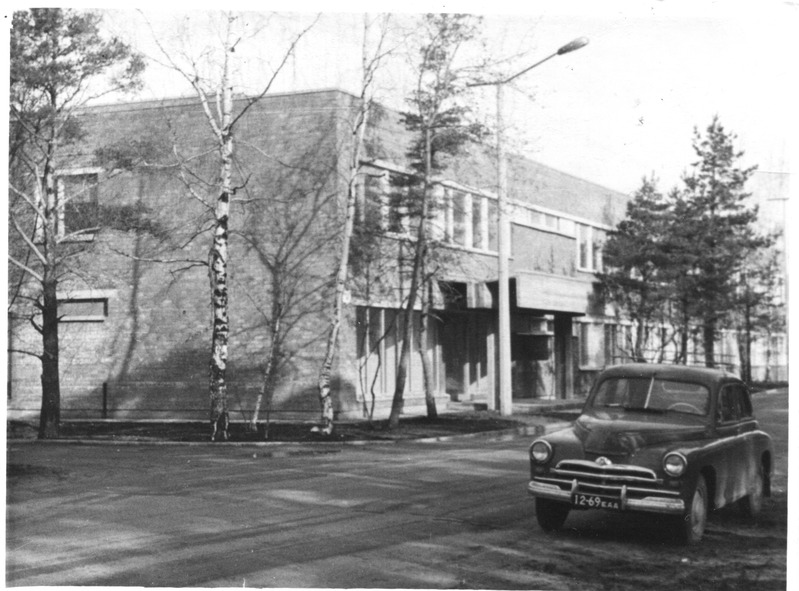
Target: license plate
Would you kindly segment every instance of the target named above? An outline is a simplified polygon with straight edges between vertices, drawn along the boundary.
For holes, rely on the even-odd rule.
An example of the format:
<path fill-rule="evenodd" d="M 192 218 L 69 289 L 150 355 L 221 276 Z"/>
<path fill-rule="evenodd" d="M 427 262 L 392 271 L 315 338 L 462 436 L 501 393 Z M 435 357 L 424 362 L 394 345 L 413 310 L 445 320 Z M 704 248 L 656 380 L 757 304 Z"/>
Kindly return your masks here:
<path fill-rule="evenodd" d="M 621 503 L 619 498 L 610 497 L 598 495 L 584 494 L 577 493 L 572 496 L 572 505 L 577 508 L 588 509 L 604 509 L 621 510 Z"/>

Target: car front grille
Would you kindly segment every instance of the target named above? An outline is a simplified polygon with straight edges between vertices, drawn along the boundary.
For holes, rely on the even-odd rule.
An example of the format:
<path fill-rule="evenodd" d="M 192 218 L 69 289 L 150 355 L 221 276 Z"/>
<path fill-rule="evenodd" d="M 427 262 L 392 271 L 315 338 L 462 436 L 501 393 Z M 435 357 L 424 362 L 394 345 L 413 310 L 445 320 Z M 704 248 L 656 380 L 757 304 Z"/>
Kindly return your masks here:
<path fill-rule="evenodd" d="M 636 483 L 640 484 L 644 483 L 653 484 L 658 482 L 654 471 L 637 466 L 618 464 L 602 465 L 595 462 L 584 460 L 564 460 L 559 463 L 552 472 L 573 478 L 574 477 L 586 482 L 597 481 L 611 481 L 630 484 Z"/>
<path fill-rule="evenodd" d="M 652 470 L 632 465 L 618 464 L 603 465 L 587 460 L 565 460 L 560 462 L 546 475 L 535 476 L 535 480 L 558 486 L 561 490 L 584 494 L 597 494 L 617 496 L 624 498 L 643 498 L 649 496 L 661 496 L 676 497 L 680 493 L 663 488 L 663 483 Z"/>

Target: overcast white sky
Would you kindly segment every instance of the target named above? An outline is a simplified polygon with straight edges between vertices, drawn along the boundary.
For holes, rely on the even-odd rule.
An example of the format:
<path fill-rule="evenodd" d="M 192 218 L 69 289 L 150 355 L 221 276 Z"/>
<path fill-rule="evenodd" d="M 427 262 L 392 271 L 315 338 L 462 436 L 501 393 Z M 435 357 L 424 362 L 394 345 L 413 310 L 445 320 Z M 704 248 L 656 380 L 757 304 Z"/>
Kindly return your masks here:
<path fill-rule="evenodd" d="M 738 135 L 738 146 L 746 152 L 745 163 L 760 165 L 753 187 L 784 199 L 788 194 L 788 176 L 795 147 L 797 47 L 799 3 L 764 0 L 745 2 L 614 0 L 591 2 L 563 0 L 520 2 L 380 2 L 380 9 L 394 12 L 461 11 L 484 14 L 490 49 L 498 57 L 527 51 L 511 68 L 523 69 L 579 35 L 590 38 L 588 47 L 549 61 L 524 76 L 506 94 L 506 108 L 515 147 L 539 162 L 626 193 L 633 191 L 644 175 L 656 174 L 664 191 L 675 185 L 693 159 L 691 142 L 694 126 L 705 127 L 717 113 L 725 127 Z M 275 82 L 275 91 L 336 87 L 357 91 L 361 27 L 359 12 L 379 8 L 374 2 L 321 3 L 300 0 L 290 3 L 236 3 L 227 5 L 242 9 L 308 11 L 283 24 L 287 26 L 311 17 L 311 11 L 323 10 L 322 19 L 298 49 L 296 58 Z M 156 53 L 151 34 L 138 14 L 110 14 L 107 25 L 116 32 L 127 36 L 149 53 Z M 151 66 L 147 75 L 148 84 L 141 99 L 186 94 L 191 90 L 162 68 Z M 396 107 L 407 92 L 400 75 L 383 78 L 384 100 Z M 151 4 L 138 3 L 163 35 L 171 30 L 174 15 L 153 13 Z M 238 52 L 244 72 L 262 66 L 263 46 Z M 485 90 L 485 112 L 493 111 L 493 92 Z M 771 210 L 781 210 L 782 203 L 771 202 Z M 192 4 L 198 8 L 209 8 L 209 4 Z"/>
<path fill-rule="evenodd" d="M 509 72 L 522 69 L 581 35 L 591 40 L 586 48 L 551 60 L 520 78 L 506 93 L 506 113 L 512 127 L 509 134 L 513 147 L 541 163 L 626 193 L 634 192 L 643 176 L 655 173 L 664 192 L 673 187 L 693 160 L 691 145 L 693 127 L 705 128 L 716 113 L 725 127 L 738 135 L 738 147 L 746 152 L 744 163 L 761 167 L 752 185 L 765 198 L 786 198 L 789 193 L 788 174 L 796 162 L 796 127 L 799 3 L 773 0 L 726 1 L 694 0 L 568 0 L 423 2 L 418 0 L 370 2 L 296 0 L 292 2 L 228 2 L 222 8 L 295 12 L 269 24 L 288 29 L 311 19 L 315 10 L 323 13 L 319 22 L 298 48 L 294 61 L 277 77 L 275 92 L 335 87 L 356 91 L 359 78 L 362 12 L 379 10 L 406 14 L 427 11 L 456 11 L 483 14 L 489 51 L 497 58 L 526 53 L 509 66 Z M 132 7 L 142 8 L 162 42 L 175 34 L 175 13 L 155 12 L 192 10 L 191 27 L 202 25 L 201 11 L 220 7 L 219 2 L 174 3 L 135 2 Z M 158 55 L 152 32 L 138 12 L 113 12 L 106 17 L 107 27 L 150 55 Z M 138 98 L 158 98 L 190 94 L 191 89 L 169 70 L 152 64 L 146 72 L 146 87 Z M 258 44 L 242 45 L 236 56 L 243 78 L 254 83 L 249 89 L 242 84 L 236 90 L 257 91 L 259 73 L 268 70 L 263 36 Z M 402 74 L 386 72 L 381 80 L 382 99 L 397 108 L 408 91 Z M 493 90 L 475 94 L 487 116 L 494 114 Z M 207 42 L 208 28 L 194 28 L 191 33 L 197 46 Z M 783 202 L 769 201 L 763 214 L 781 213 Z"/>

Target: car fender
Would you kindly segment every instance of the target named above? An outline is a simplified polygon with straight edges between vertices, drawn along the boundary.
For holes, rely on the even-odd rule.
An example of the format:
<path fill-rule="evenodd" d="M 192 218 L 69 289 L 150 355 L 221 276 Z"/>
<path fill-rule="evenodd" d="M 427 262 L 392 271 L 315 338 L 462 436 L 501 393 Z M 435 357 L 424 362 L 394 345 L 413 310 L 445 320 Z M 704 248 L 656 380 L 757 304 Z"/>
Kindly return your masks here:
<path fill-rule="evenodd" d="M 712 508 L 717 509 L 734 502 L 748 494 L 749 488 L 764 453 L 770 453 L 772 438 L 762 431 L 751 431 L 744 433 L 700 442 L 687 446 L 679 446 L 669 450 L 683 454 L 687 461 L 687 471 L 681 478 L 681 490 L 686 500 L 692 494 L 699 474 L 704 475 L 707 485 Z"/>

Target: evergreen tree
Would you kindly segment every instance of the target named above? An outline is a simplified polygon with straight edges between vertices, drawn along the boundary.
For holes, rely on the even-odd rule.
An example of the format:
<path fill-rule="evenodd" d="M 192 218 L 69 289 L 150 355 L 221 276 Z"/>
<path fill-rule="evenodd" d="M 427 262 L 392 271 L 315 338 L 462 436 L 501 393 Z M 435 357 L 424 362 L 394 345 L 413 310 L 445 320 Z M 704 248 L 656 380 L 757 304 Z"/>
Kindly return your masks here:
<path fill-rule="evenodd" d="M 641 186 L 627 205 L 626 216 L 610 234 L 603 248 L 603 261 L 607 271 L 597 274 L 606 299 L 616 305 L 617 312 L 633 322 L 634 330 L 626 352 L 634 361 L 643 362 L 648 361 L 646 350 L 653 329 L 663 318 L 670 293 L 668 284 L 665 280 L 668 274 L 670 262 L 666 248 L 673 221 L 669 205 L 663 195 L 657 191 L 656 180 L 644 178 Z"/>
<path fill-rule="evenodd" d="M 743 153 L 733 148 L 735 136 L 725 131 L 716 116 L 702 135 L 695 129 L 693 145 L 698 158 L 683 179 L 684 187 L 672 189 L 666 197 L 657 192 L 654 180 L 645 179 L 628 205 L 626 217 L 610 235 L 603 252 L 606 271 L 597 275 L 607 300 L 616 305 L 618 313 L 632 321 L 635 327 L 629 346 L 629 356 L 638 361 L 648 360 L 644 350 L 656 325 L 672 325 L 674 332 L 670 338 L 660 337 L 661 354 L 672 337 L 679 334 L 675 363 L 693 363 L 688 346 L 692 338 L 701 331 L 705 366 L 716 366 L 715 343 L 721 326 L 736 328 L 739 335 L 744 377 L 750 374 L 749 346 L 755 325 L 766 326 L 765 313 L 773 320 L 778 316 L 770 303 L 776 290 L 770 279 L 764 248 L 770 245 L 773 238 L 759 234 L 756 228 L 757 208 L 750 205 L 744 187 L 755 168 L 741 168 L 737 163 Z"/>
<path fill-rule="evenodd" d="M 693 313 L 702 329 L 705 365 L 712 368 L 716 365 L 715 344 L 720 322 L 733 307 L 736 291 L 736 279 L 748 254 L 766 246 L 770 241 L 756 231 L 757 208 L 748 203 L 749 194 L 745 190 L 745 184 L 757 167 L 742 168 L 737 165 L 744 152 L 735 150 L 733 143 L 737 136 L 726 131 L 716 115 L 702 136 L 695 128 L 693 146 L 698 159 L 683 179 L 685 190 L 680 193 L 674 210 L 678 217 L 674 226 L 675 243 L 682 255 L 681 275 L 690 279 L 681 286 L 683 300 L 693 302 Z"/>
<path fill-rule="evenodd" d="M 408 155 L 415 175 L 399 181 L 404 186 L 398 194 L 403 195 L 401 207 L 414 225 L 412 232 L 412 258 L 408 292 L 401 324 L 402 344 L 389 423 L 392 428 L 398 425 L 403 402 L 411 340 L 413 335 L 413 315 L 420 293 L 429 294 L 430 275 L 424 272 L 430 252 L 428 222 L 434 211 L 435 175 L 446 166 L 446 155 L 456 155 L 466 143 L 481 136 L 483 127 L 468 122 L 469 109 L 459 100 L 466 88 L 466 70 L 456 64 L 464 44 L 476 39 L 481 19 L 463 14 L 426 14 L 422 20 L 423 40 L 420 49 L 415 88 L 408 101 L 413 109 L 403 113 L 403 123 L 416 135 Z M 430 418 L 437 416 L 431 383 L 432 373 L 428 366 L 426 344 L 422 341 L 420 348 L 424 370 L 427 411 Z M 428 322 L 429 298 L 422 296 L 422 323 Z"/>
<path fill-rule="evenodd" d="M 85 246 L 80 236 L 95 229 L 79 223 L 74 229 L 70 224 L 78 216 L 85 222 L 90 212 L 57 191 L 57 170 L 69 168 L 68 147 L 81 138 L 81 124 L 74 114 L 75 109 L 104 93 L 136 89 L 144 65 L 141 57 L 117 39 L 104 39 L 99 32 L 101 17 L 95 13 L 56 8 L 22 10 L 13 14 L 10 41 L 10 173 L 9 227 L 17 248 L 10 249 L 9 260 L 24 276 L 16 285 L 25 284 L 26 299 L 36 308 L 29 320 L 42 336 L 42 349 L 36 354 L 42 362 L 42 405 L 39 429 L 39 438 L 58 437 L 60 420 L 59 333 L 57 289 L 68 269 L 65 261 Z M 86 185 L 81 191 L 93 190 Z"/>

